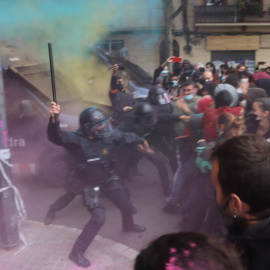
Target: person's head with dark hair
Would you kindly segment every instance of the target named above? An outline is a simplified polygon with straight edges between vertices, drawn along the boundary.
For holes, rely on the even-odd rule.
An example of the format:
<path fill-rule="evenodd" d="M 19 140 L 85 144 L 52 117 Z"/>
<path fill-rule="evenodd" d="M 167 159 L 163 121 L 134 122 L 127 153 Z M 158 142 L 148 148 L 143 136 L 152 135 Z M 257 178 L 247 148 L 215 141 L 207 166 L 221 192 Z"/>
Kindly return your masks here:
<path fill-rule="evenodd" d="M 237 74 L 238 72 L 239 71 L 235 68 L 231 67 L 227 70 L 227 75 L 230 74 Z"/>
<path fill-rule="evenodd" d="M 191 65 L 190 61 L 185 59 L 186 60 L 183 60 L 182 64 L 182 68 L 185 69 L 192 67 L 191 66 Z"/>
<path fill-rule="evenodd" d="M 211 62 L 207 62 L 206 65 L 206 70 L 212 71 L 213 75 L 214 74 L 216 73 L 216 69 L 214 63 Z"/>
<path fill-rule="evenodd" d="M 249 88 L 246 97 L 246 105 L 245 109 L 246 113 L 248 113 L 252 110 L 252 106 L 254 101 L 259 98 L 266 98 L 267 96 L 267 94 L 265 90 L 261 88 L 257 88 L 253 87 L 251 88 Z"/>
<path fill-rule="evenodd" d="M 270 98 L 258 98 L 253 102 L 252 109 L 252 113 L 257 116 L 257 120 L 261 121 L 265 120 L 269 122 L 270 120 Z"/>
<path fill-rule="evenodd" d="M 196 98 L 198 89 L 198 87 L 195 82 L 191 80 L 188 80 L 184 82 L 181 87 L 182 90 L 184 95 L 184 100 L 187 102 L 192 101 Z"/>
<path fill-rule="evenodd" d="M 222 74 L 226 75 L 227 73 L 227 71 L 229 68 L 227 64 L 223 64 L 221 65 L 220 66 L 220 70 Z"/>
<path fill-rule="evenodd" d="M 215 107 L 217 108 L 221 107 L 225 107 L 230 106 L 231 102 L 232 102 L 232 98 L 230 93 L 226 90 L 223 90 L 219 92 L 218 93 L 214 98 L 215 102 Z"/>
<path fill-rule="evenodd" d="M 249 83 L 249 79 L 251 75 L 247 70 L 243 70 L 245 71 L 238 72 L 238 76 L 240 80 L 243 79 L 248 79 L 247 83 L 248 81 Z"/>
<path fill-rule="evenodd" d="M 198 88 L 197 87 L 196 83 L 192 80 L 189 80 L 185 81 L 182 85 L 182 87 L 188 86 L 192 85 L 194 88 Z"/>
<path fill-rule="evenodd" d="M 246 68 L 244 64 L 241 63 L 239 64 L 238 65 L 236 68 L 238 72 L 242 72 L 242 71 L 246 70 Z"/>
<path fill-rule="evenodd" d="M 172 88 L 176 88 L 179 87 L 179 74 L 172 72 L 170 75 L 170 81 L 172 85 Z"/>
<path fill-rule="evenodd" d="M 226 78 L 226 83 L 231 85 L 235 87 L 236 88 L 238 88 L 239 84 L 239 79 L 237 74 L 229 74 Z"/>
<path fill-rule="evenodd" d="M 236 228 L 242 231 L 252 225 L 260 222 L 270 216 L 270 197 L 269 193 L 270 187 L 270 145 L 265 139 L 260 136 L 252 135 L 243 135 L 234 137 L 223 142 L 217 143 L 212 152 L 212 158 L 213 162 L 211 178 L 211 182 L 216 191 L 216 199 L 218 204 L 225 210 L 226 214 L 234 220 L 234 224 Z"/>
<path fill-rule="evenodd" d="M 204 234 L 193 232 L 181 232 L 179 233 L 167 234 L 160 237 L 155 240 L 146 248 L 140 252 L 135 261 L 134 270 L 196 270 L 194 269 L 203 270 L 241 270 L 243 269 L 235 252 L 225 243 Z"/>
<path fill-rule="evenodd" d="M 203 84 L 202 92 L 203 96 L 208 95 L 214 96 L 212 95 L 214 95 L 214 91 L 216 87 L 216 84 L 212 81 L 208 81 Z"/>
<path fill-rule="evenodd" d="M 116 88 L 121 91 L 124 89 L 124 82 L 122 78 L 118 76 L 116 78 Z"/>

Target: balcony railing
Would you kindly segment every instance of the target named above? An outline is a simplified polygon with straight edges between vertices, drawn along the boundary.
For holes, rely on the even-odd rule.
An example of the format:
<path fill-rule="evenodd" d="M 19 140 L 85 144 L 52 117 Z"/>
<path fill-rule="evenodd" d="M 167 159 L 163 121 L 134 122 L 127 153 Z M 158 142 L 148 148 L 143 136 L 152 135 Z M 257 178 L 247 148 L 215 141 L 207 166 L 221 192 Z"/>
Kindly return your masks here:
<path fill-rule="evenodd" d="M 195 13 L 194 20 L 195 18 L 195 23 L 230 23 L 237 22 L 238 18 L 237 6 L 233 5 L 227 5 L 225 6 L 195 6 Z"/>

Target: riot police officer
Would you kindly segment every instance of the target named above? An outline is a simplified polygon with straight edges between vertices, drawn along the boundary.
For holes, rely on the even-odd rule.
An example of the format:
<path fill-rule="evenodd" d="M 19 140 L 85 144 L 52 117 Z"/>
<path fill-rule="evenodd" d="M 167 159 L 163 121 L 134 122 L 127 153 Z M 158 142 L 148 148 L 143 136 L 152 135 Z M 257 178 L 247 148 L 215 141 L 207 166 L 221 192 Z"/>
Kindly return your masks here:
<path fill-rule="evenodd" d="M 114 171 L 114 166 L 113 162 L 114 158 L 115 146 L 127 144 L 141 144 L 143 148 L 147 149 L 148 145 L 145 139 L 139 137 L 132 133 L 122 133 L 112 128 L 108 118 L 100 109 L 92 107 L 83 110 L 80 116 L 80 128 L 73 132 L 61 131 L 58 120 L 57 122 L 54 117 L 60 113 L 60 106 L 52 101 L 50 110 L 51 116 L 48 126 L 47 134 L 50 141 L 57 145 L 62 146 L 71 151 L 77 165 L 68 186 L 68 190 L 66 194 L 58 199 L 51 207 L 46 217 L 54 217 L 55 212 L 63 208 L 78 194 L 84 194 L 84 202 L 91 214 L 91 218 L 82 231 L 75 243 L 68 258 L 80 267 L 90 267 L 90 261 L 84 257 L 84 253 L 95 237 L 105 221 L 105 212 L 100 199 L 100 192 L 115 204 L 121 212 L 122 219 L 123 231 L 132 232 L 145 232 L 145 226 L 134 224 L 132 214 L 133 208 L 126 190 L 120 182 Z"/>
<path fill-rule="evenodd" d="M 171 167 L 173 172 L 175 172 L 177 168 L 176 154 L 173 148 L 173 140 L 176 135 L 174 129 L 174 123 L 182 120 L 180 116 L 172 113 L 173 109 L 171 102 L 167 94 L 163 88 L 158 86 L 153 86 L 150 90 L 148 94 L 148 99 L 153 108 L 157 112 L 158 121 L 156 125 L 155 124 L 155 129 L 147 139 L 150 144 L 154 146 L 168 158 Z"/>
<path fill-rule="evenodd" d="M 129 171 L 132 166 L 136 166 L 139 160 L 144 157 L 148 160 L 157 168 L 159 175 L 164 194 L 168 195 L 171 190 L 171 183 L 167 169 L 166 164 L 166 160 L 164 156 L 157 151 L 154 146 L 150 148 L 146 151 L 136 147 L 126 149 L 126 147 L 123 147 L 120 153 L 121 164 L 116 165 L 117 170 L 122 178 L 126 178 Z M 145 102 L 143 102 L 134 106 L 133 113 L 129 120 L 125 124 L 122 131 L 127 132 L 131 132 L 148 139 L 154 131 L 158 120 L 156 112 L 150 104 Z M 129 152 L 129 155 L 125 154 Z"/>

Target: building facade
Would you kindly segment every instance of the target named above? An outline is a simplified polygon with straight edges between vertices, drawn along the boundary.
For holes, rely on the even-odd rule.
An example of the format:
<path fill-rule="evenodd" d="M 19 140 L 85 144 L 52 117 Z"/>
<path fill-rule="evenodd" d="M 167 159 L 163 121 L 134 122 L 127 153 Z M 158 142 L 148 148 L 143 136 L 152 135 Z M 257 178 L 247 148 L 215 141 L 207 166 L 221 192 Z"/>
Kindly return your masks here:
<path fill-rule="evenodd" d="M 257 62 L 270 62 L 270 0 L 255 0 L 251 1 L 233 0 L 188 0 L 186 9 L 183 9 L 181 13 L 173 19 L 172 25 L 172 29 L 174 44 L 174 53 L 179 53 L 182 58 L 190 60 L 191 63 L 200 62 L 204 64 L 210 61 L 221 61 L 234 65 L 245 62 L 246 64 L 255 66 Z M 153 71 L 164 59 L 164 31 L 165 25 L 163 5 L 161 0 L 156 3 L 155 7 L 148 8 L 144 1 L 138 0 L 138 9 L 125 9 L 125 15 L 117 23 L 111 26 L 107 42 L 118 42 L 118 50 L 124 47 L 128 49 L 128 54 L 129 60 L 140 66 L 152 76 Z M 182 2 L 178 0 L 172 0 L 173 6 L 172 13 L 178 9 Z M 112 52 L 114 48 L 107 48 Z"/>

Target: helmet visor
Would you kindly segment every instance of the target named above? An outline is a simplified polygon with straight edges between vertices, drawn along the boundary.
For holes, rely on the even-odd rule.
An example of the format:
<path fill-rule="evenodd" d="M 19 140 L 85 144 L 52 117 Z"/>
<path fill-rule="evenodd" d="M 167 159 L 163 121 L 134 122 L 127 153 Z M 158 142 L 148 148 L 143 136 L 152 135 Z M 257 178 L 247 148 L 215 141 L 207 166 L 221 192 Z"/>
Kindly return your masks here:
<path fill-rule="evenodd" d="M 94 134 L 95 132 L 96 137 L 106 137 L 111 135 L 113 130 L 110 122 L 108 118 L 107 120 L 106 120 L 93 124 Z"/>
<path fill-rule="evenodd" d="M 167 94 L 168 93 L 164 93 L 159 95 L 158 95 L 157 99 L 159 104 L 161 105 L 170 103 L 170 100 Z"/>

